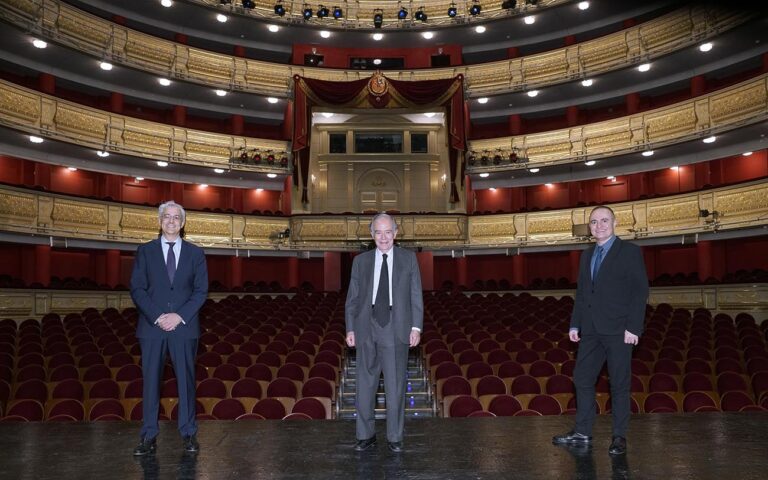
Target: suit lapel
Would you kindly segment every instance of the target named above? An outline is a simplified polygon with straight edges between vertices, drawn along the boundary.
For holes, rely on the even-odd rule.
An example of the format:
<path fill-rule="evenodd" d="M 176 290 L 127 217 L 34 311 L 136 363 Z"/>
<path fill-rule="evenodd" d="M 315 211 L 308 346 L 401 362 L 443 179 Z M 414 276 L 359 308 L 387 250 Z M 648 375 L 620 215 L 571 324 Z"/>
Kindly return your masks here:
<path fill-rule="evenodd" d="M 621 241 L 617 236 L 613 242 L 605 257 L 601 262 L 600 267 L 598 271 L 597 277 L 599 278 L 603 272 L 606 267 L 610 268 L 613 263 L 615 257 L 618 256 L 618 253 L 621 248 Z M 596 278 L 594 281 L 598 280 Z"/>

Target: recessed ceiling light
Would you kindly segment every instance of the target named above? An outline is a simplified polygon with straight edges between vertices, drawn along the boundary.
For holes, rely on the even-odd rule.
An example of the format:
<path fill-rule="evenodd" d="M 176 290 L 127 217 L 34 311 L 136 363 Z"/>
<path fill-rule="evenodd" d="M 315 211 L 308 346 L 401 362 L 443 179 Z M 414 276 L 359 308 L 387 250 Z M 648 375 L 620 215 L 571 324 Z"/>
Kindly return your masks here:
<path fill-rule="evenodd" d="M 100 65 L 99 65 L 102 70 L 109 71 L 113 69 L 113 65 L 111 63 L 105 62 L 100 62 Z"/>
<path fill-rule="evenodd" d="M 531 90 L 527 92 L 527 95 L 532 98 L 537 96 L 539 94 L 539 90 Z"/>
<path fill-rule="evenodd" d="M 434 112 L 427 112 L 423 114 L 425 115 L 424 116 L 428 117 L 426 118 L 431 118 L 435 116 L 437 114 Z"/>
<path fill-rule="evenodd" d="M 482 173 L 481 173 L 478 175 L 482 178 L 486 178 L 489 177 L 490 174 L 486 172 Z"/>
<path fill-rule="evenodd" d="M 135 181 L 139 182 L 144 180 L 144 177 L 135 177 Z"/>
<path fill-rule="evenodd" d="M 220 168 L 215 168 L 214 171 L 215 173 L 220 174 L 224 173 L 225 170 Z"/>
<path fill-rule="evenodd" d="M 741 154 L 744 156 L 750 156 L 754 153 L 752 151 L 748 151 Z"/>
<path fill-rule="evenodd" d="M 538 168 L 530 168 L 528 171 L 531 173 L 537 173 L 541 170 Z"/>
<path fill-rule="evenodd" d="M 279 26 L 275 25 L 269 25 L 268 28 L 269 31 L 273 33 L 276 33 L 280 30 Z"/>
<path fill-rule="evenodd" d="M 31 135 L 28 137 L 30 142 L 40 144 L 38 143 L 43 143 L 44 139 L 40 137 L 32 135 Z"/>
<path fill-rule="evenodd" d="M 638 71 L 642 72 L 646 72 L 650 70 L 651 66 L 649 63 L 645 63 L 643 64 L 642 64 L 637 67 Z"/>
<path fill-rule="evenodd" d="M 652 150 L 646 150 L 642 152 L 642 155 L 646 157 L 650 157 L 650 156 L 654 155 L 655 152 Z"/>
<path fill-rule="evenodd" d="M 96 152 L 98 156 L 104 158 L 109 156 L 110 155 L 109 152 L 100 150 Z"/>
<path fill-rule="evenodd" d="M 584 162 L 586 166 L 592 166 L 596 164 L 596 161 L 594 160 L 589 160 Z"/>
<path fill-rule="evenodd" d="M 263 188 L 258 188 L 255 190 L 258 194 L 259 193 L 263 192 Z"/>
<path fill-rule="evenodd" d="M 708 137 L 703 139 L 702 141 L 705 143 L 709 144 L 715 142 L 717 137 L 715 136 L 710 136 Z"/>
<path fill-rule="evenodd" d="M 43 49 L 47 47 L 47 42 L 44 41 L 39 39 L 34 39 L 32 43 L 33 43 L 33 46 L 39 49 Z"/>
<path fill-rule="evenodd" d="M 222 97 L 226 96 L 227 94 L 226 90 L 216 89 L 215 92 L 216 95 Z"/>
<path fill-rule="evenodd" d="M 380 65 L 382 62 L 382 60 L 378 58 L 377 58 L 373 60 L 373 64 L 376 65 Z"/>
<path fill-rule="evenodd" d="M 77 169 L 76 167 L 75 167 L 67 167 L 68 170 L 73 172 L 78 170 Z"/>
<path fill-rule="evenodd" d="M 322 30 L 321 32 L 320 30 L 320 36 L 323 38 L 328 38 L 331 36 L 331 32 L 326 30 Z"/>
<path fill-rule="evenodd" d="M 483 33 L 486 31 L 486 27 L 482 25 L 478 25 L 480 26 L 476 26 L 475 29 L 476 33 L 482 34 Z"/>
<path fill-rule="evenodd" d="M 613 181 L 617 180 L 615 176 L 609 176 L 605 178 L 608 180 Z"/>
<path fill-rule="evenodd" d="M 477 99 L 478 103 L 483 104 L 484 104 L 488 103 L 489 99 L 486 97 L 482 97 Z"/>
<path fill-rule="evenodd" d="M 669 167 L 670 170 L 677 171 L 679 170 L 679 167 L 677 166 L 671 166 L 673 167 Z"/>
<path fill-rule="evenodd" d="M 276 178 L 277 176 L 278 175 L 273 173 L 269 173 L 268 172 L 267 177 L 273 179 L 271 178 Z"/>
<path fill-rule="evenodd" d="M 208 186 L 208 184 L 200 184 L 200 186 L 199 184 L 200 188 L 207 188 Z"/>
<path fill-rule="evenodd" d="M 548 187 L 550 188 L 554 185 L 551 183 L 545 183 L 545 185 L 544 183 L 545 187 Z"/>
<path fill-rule="evenodd" d="M 382 40 L 383 38 L 383 34 L 379 33 L 374 33 L 372 36 L 373 40 L 378 41 Z"/>
<path fill-rule="evenodd" d="M 534 24 L 536 19 L 535 20 L 535 16 L 530 15 L 525 17 L 524 18 L 524 23 L 528 25 Z"/>
<path fill-rule="evenodd" d="M 587 87 L 591 86 L 593 84 L 593 80 L 591 79 L 583 79 L 581 83 L 582 86 Z"/>
<path fill-rule="evenodd" d="M 227 22 L 228 18 L 226 15 L 222 14 L 217 14 L 216 18 L 218 22 L 223 23 Z"/>
<path fill-rule="evenodd" d="M 330 118 L 334 116 L 334 113 L 332 112 L 322 112 L 321 115 L 325 118 Z"/>
<path fill-rule="evenodd" d="M 168 162 L 164 161 L 158 161 L 156 162 L 159 167 L 166 167 L 168 166 Z"/>
<path fill-rule="evenodd" d="M 158 82 L 161 86 L 168 86 L 172 83 L 171 82 L 169 79 L 165 78 L 160 78 L 159 77 Z"/>
<path fill-rule="evenodd" d="M 163 7 L 171 7 L 173 4 L 172 0 L 161 0 L 161 2 L 160 2 Z"/>
<path fill-rule="evenodd" d="M 422 35 L 423 38 L 428 39 L 428 40 L 433 38 L 434 37 L 434 33 L 432 32 L 423 32 Z"/>
<path fill-rule="evenodd" d="M 273 104 L 274 104 L 278 103 L 279 99 L 275 97 L 267 97 L 267 99 L 268 103 Z"/>
<path fill-rule="evenodd" d="M 590 7 L 590 3 L 587 1 L 583 1 L 578 3 L 578 8 L 581 10 L 586 10 Z"/>
<path fill-rule="evenodd" d="M 711 42 L 707 42 L 705 43 L 704 43 L 699 46 L 699 50 L 702 52 L 708 52 L 713 49 L 713 45 Z"/>
<path fill-rule="evenodd" d="M 496 190 L 496 188 L 492 187 L 488 189 L 490 190 L 488 191 L 495 192 Z"/>

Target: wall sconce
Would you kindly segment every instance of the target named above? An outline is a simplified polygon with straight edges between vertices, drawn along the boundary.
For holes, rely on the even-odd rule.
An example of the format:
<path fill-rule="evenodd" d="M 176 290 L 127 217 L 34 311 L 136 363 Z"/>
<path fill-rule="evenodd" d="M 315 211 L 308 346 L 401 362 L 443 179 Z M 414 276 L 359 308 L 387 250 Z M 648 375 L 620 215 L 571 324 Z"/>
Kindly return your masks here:
<path fill-rule="evenodd" d="M 442 190 L 444 191 L 446 190 L 446 186 L 447 176 L 448 175 L 444 174 L 441 176 L 442 184 Z"/>

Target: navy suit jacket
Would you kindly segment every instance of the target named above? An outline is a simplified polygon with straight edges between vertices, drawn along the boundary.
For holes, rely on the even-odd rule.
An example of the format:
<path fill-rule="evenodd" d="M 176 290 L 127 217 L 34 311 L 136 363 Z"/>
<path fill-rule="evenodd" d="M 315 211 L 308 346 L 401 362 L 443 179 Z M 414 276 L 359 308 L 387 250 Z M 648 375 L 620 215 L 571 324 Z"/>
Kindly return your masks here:
<path fill-rule="evenodd" d="M 633 334 L 640 336 L 644 330 L 645 309 L 649 291 L 647 276 L 641 250 L 637 245 L 623 241 L 617 237 L 600 266 L 597 277 L 593 281 L 591 273 L 591 262 L 595 245 L 583 251 L 581 255 L 577 288 L 570 328 L 579 328 L 582 334 L 619 335 L 626 330 Z"/>
<path fill-rule="evenodd" d="M 413 252 L 394 246 L 392 289 L 392 320 L 396 336 L 401 343 L 408 344 L 412 327 L 423 329 L 423 298 L 420 273 L 416 256 Z M 354 331 L 356 342 L 362 342 L 371 335 L 373 281 L 375 266 L 375 248 L 356 256 L 353 261 L 352 272 L 345 307 L 346 332 Z"/>
<path fill-rule="evenodd" d="M 169 280 L 161 245 L 161 237 L 139 246 L 136 253 L 131 279 L 131 296 L 139 312 L 139 318 L 136 336 L 140 338 L 154 338 L 173 337 L 187 339 L 199 338 L 200 332 L 198 313 L 207 298 L 208 288 L 208 278 L 206 262 L 203 250 L 190 242 L 182 241 L 179 259 L 173 283 Z M 167 332 L 154 324 L 158 317 L 165 313 L 177 313 L 185 323 L 180 325 L 173 331 Z"/>

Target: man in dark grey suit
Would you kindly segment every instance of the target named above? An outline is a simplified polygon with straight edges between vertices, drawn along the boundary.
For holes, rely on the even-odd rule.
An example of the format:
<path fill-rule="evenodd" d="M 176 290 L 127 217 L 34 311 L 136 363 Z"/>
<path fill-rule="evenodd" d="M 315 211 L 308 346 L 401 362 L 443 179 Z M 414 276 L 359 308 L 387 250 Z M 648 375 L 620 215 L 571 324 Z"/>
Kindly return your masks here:
<path fill-rule="evenodd" d="M 571 341 L 580 342 L 574 373 L 577 407 L 575 426 L 570 432 L 553 437 L 553 444 L 588 446 L 592 443 L 592 429 L 595 418 L 595 385 L 602 366 L 607 361 L 610 379 L 613 422 L 613 435 L 609 450 L 610 455 L 626 454 L 626 432 L 630 415 L 631 365 L 632 346 L 637 344 L 644 327 L 645 308 L 649 292 L 646 272 L 641 250 L 638 246 L 621 240 L 615 236 L 614 230 L 617 224 L 614 212 L 607 206 L 598 206 L 591 212 L 589 226 L 596 245 L 585 250 L 581 256 L 577 288 L 569 333 Z"/>
<path fill-rule="evenodd" d="M 375 445 L 375 403 L 380 374 L 384 373 L 388 448 L 395 453 L 402 452 L 408 349 L 418 345 L 423 324 L 423 302 L 420 273 L 415 253 L 394 246 L 394 240 L 397 234 L 397 225 L 392 217 L 386 214 L 378 214 L 371 221 L 370 230 L 377 249 L 358 255 L 353 262 L 351 278 L 345 305 L 345 314 L 348 346 L 356 347 L 357 371 L 356 409 L 357 413 L 355 450 L 362 451 Z"/>
<path fill-rule="evenodd" d="M 134 449 L 133 455 L 140 456 L 155 453 L 160 396 L 160 385 L 166 354 L 170 354 L 177 380 L 179 393 L 178 416 L 178 428 L 182 437 L 185 451 L 191 453 L 198 451 L 195 399 L 195 361 L 200 333 L 198 314 L 207 297 L 208 289 L 208 279 L 206 262 L 203 249 L 181 239 L 185 220 L 185 210 L 171 200 L 159 206 L 159 221 L 161 232 L 160 237 L 138 247 L 136 254 L 131 279 L 131 296 L 139 312 L 136 336 L 140 342 L 143 378 L 143 421 L 140 444 Z"/>

